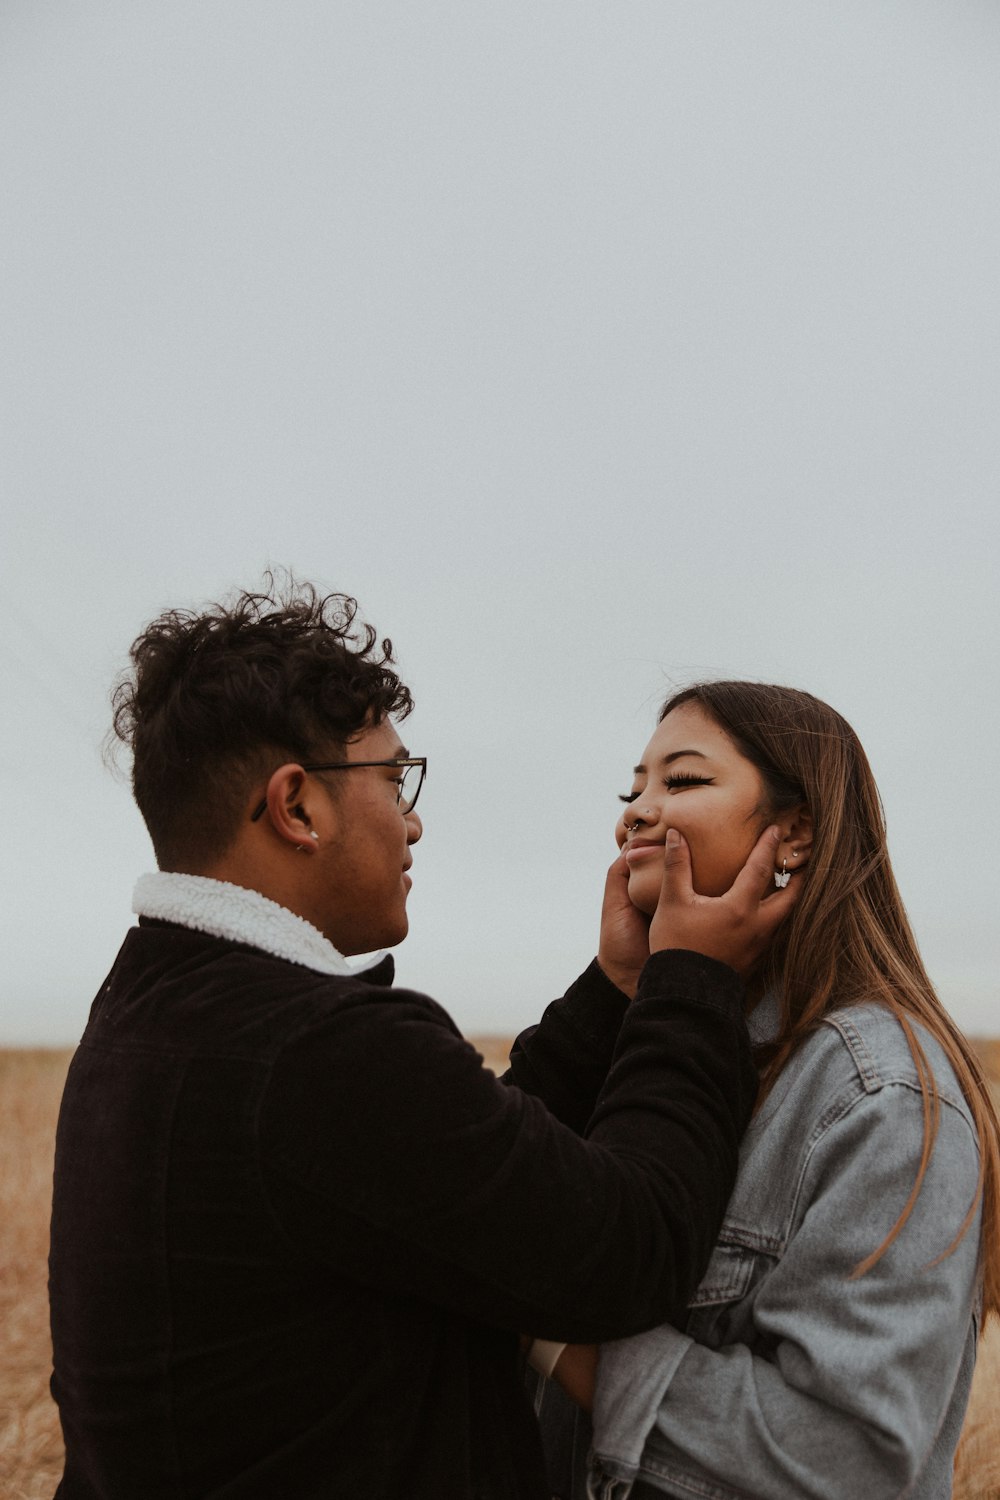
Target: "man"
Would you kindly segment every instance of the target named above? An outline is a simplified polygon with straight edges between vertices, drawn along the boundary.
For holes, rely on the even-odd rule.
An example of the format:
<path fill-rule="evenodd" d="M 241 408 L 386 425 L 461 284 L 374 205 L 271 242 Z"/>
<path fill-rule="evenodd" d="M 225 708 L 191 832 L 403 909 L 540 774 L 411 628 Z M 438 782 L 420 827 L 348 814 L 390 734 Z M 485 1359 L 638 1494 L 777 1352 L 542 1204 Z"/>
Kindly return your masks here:
<path fill-rule="evenodd" d="M 599 959 L 520 1043 L 509 1079 L 498 1083 L 434 1001 L 390 986 L 391 958 L 354 970 L 345 959 L 403 939 L 412 850 L 422 830 L 415 806 L 425 765 L 402 745 L 397 728 L 412 702 L 370 627 L 356 628 L 354 601 L 304 588 L 284 598 L 248 594 L 199 614 L 168 612 L 133 644 L 133 672 L 116 693 L 115 728 L 133 751 L 133 785 L 160 867 L 136 886 L 138 918 L 97 998 L 67 1081 L 58 1130 L 50 1268 L 55 1394 L 67 1446 L 60 1500 L 263 1500 L 339 1496 L 387 1500 L 540 1500 L 546 1491 L 533 1418 L 522 1393 L 519 1333 L 584 1343 L 624 1335 L 676 1315 L 702 1274 L 734 1177 L 738 1142 L 755 1093 L 739 981 L 789 905 L 787 892 L 759 901 L 773 861 L 770 848 L 719 902 L 692 897 L 683 844 L 668 851 L 662 902 L 648 927 L 628 905 L 620 866 L 609 877 Z"/>

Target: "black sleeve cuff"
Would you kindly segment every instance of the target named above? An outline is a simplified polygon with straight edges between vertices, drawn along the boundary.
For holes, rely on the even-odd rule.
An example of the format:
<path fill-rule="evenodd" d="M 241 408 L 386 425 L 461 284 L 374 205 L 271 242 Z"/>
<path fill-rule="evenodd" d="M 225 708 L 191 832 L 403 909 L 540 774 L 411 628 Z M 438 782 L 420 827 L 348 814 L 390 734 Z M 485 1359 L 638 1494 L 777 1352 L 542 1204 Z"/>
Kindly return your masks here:
<path fill-rule="evenodd" d="M 510 1067 L 503 1080 L 543 1099 L 550 1112 L 578 1133 L 584 1129 L 613 1058 L 621 1026 L 630 1004 L 628 996 L 614 985 L 594 960 L 563 997 L 548 1006 L 539 1024 L 522 1032 L 516 1039 L 510 1055 Z"/>
<path fill-rule="evenodd" d="M 690 950 L 668 949 L 652 954 L 642 970 L 635 999 L 661 998 L 666 988 L 673 997 L 696 1000 L 699 1004 L 735 1019 L 743 1015 L 745 1006 L 745 987 L 739 974 L 725 963 Z"/>

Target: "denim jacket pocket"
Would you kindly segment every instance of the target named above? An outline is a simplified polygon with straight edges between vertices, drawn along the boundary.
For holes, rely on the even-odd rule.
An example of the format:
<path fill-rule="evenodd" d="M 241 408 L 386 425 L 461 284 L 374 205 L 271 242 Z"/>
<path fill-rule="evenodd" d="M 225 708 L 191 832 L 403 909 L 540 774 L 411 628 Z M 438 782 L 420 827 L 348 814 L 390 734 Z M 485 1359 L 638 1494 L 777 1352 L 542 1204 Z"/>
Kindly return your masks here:
<path fill-rule="evenodd" d="M 737 1306 L 741 1322 L 746 1310 L 746 1300 L 753 1282 L 759 1278 L 772 1262 L 744 1243 L 723 1239 L 717 1243 L 704 1276 L 688 1305 L 689 1314 L 684 1331 L 697 1342 L 707 1347 L 716 1348 L 732 1339 L 729 1314 Z"/>

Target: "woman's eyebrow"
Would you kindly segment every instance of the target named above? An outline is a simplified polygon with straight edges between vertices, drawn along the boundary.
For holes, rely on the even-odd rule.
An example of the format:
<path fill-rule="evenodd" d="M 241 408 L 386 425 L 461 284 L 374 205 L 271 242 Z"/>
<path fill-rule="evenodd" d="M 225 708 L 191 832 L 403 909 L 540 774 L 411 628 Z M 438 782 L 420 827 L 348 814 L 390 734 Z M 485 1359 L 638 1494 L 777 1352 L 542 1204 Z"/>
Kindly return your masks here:
<path fill-rule="evenodd" d="M 703 759 L 710 758 L 705 753 L 692 748 L 678 750 L 664 756 L 659 763 L 663 765 L 668 765 L 685 756 L 696 756 Z M 633 767 L 634 774 L 646 774 L 648 768 L 641 763 Z"/>

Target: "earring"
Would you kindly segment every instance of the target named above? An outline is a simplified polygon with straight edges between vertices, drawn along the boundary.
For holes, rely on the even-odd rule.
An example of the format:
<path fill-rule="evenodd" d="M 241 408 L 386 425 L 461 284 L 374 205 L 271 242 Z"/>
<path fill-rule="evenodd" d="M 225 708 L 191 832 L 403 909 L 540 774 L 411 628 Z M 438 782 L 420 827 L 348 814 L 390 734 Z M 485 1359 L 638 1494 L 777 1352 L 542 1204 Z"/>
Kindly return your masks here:
<path fill-rule="evenodd" d="M 791 872 L 787 870 L 787 860 L 783 860 L 781 872 L 774 871 L 774 883 L 777 888 L 782 889 L 788 885 L 791 877 Z"/>
<path fill-rule="evenodd" d="M 310 831 L 310 836 L 313 840 L 318 841 L 320 837 L 316 831 Z"/>

